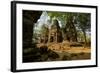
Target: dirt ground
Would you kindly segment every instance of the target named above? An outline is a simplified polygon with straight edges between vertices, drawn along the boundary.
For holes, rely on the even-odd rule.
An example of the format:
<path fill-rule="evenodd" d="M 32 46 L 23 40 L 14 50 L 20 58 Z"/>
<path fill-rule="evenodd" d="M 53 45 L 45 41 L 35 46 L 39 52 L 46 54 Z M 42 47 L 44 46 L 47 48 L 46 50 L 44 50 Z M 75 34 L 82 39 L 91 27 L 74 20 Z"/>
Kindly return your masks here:
<path fill-rule="evenodd" d="M 30 48 L 23 51 L 23 60 L 24 64 L 26 62 L 37 62 L 52 61 L 64 61 L 79 60 L 84 60 L 91 59 L 91 48 L 89 47 L 85 47 L 78 45 L 77 47 L 75 43 L 75 46 L 69 46 L 72 44 L 65 42 L 63 43 L 52 43 L 42 44 L 44 43 L 38 44 L 37 43 L 36 48 Z"/>
<path fill-rule="evenodd" d="M 65 42 L 63 43 L 55 43 L 41 44 L 37 44 L 38 47 L 45 46 L 49 47 L 47 48 L 51 50 L 52 50 L 57 53 L 60 57 L 55 60 L 81 60 L 90 59 L 91 57 L 91 48 L 89 47 L 78 46 L 76 47 L 77 46 L 73 47 L 75 46 L 70 46 L 70 43 Z"/>
<path fill-rule="evenodd" d="M 38 47 L 45 46 L 49 47 L 47 48 L 50 49 L 56 52 L 62 52 L 75 53 L 79 53 L 83 52 L 86 53 L 90 53 L 91 52 L 91 48 L 89 47 L 78 46 L 76 47 L 72 46 L 74 47 L 72 47 L 71 48 L 69 43 L 50 43 L 46 44 L 37 44 Z"/>

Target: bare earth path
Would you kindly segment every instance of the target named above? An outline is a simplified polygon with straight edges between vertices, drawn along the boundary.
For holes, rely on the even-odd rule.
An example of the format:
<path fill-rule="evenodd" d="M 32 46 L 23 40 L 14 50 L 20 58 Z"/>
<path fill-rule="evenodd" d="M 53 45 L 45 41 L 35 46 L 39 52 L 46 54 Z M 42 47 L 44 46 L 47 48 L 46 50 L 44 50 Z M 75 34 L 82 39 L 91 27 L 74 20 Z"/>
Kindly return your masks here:
<path fill-rule="evenodd" d="M 46 46 L 50 49 L 57 52 L 62 52 L 75 53 L 79 53 L 83 52 L 86 53 L 90 53 L 91 51 L 90 47 L 81 47 L 83 46 L 79 47 L 70 47 L 69 44 L 65 43 L 49 43 L 47 44 L 37 44 L 38 47 L 45 46 Z"/>
<path fill-rule="evenodd" d="M 72 47 L 68 46 L 71 44 L 65 42 L 63 43 L 55 43 L 41 44 L 37 44 L 38 47 L 47 46 L 48 48 L 49 49 L 50 49 L 57 53 L 57 55 L 58 53 L 60 57 L 56 59 L 57 61 L 60 60 L 84 60 L 92 58 L 91 57 L 91 48 L 89 47 L 78 46 L 76 47 Z"/>

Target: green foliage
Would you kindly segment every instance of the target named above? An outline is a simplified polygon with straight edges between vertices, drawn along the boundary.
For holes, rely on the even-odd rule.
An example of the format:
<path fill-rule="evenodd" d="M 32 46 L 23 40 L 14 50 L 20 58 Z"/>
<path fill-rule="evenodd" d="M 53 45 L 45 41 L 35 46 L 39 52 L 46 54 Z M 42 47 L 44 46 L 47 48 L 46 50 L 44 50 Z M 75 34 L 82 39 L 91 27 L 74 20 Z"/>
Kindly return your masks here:
<path fill-rule="evenodd" d="M 91 23 L 90 14 L 88 13 L 78 13 L 77 17 L 77 21 L 78 27 L 79 28 L 82 30 L 84 36 L 85 42 L 86 44 L 87 42 L 86 35 L 86 31 L 90 31 Z"/>
<path fill-rule="evenodd" d="M 82 29 L 84 31 L 88 30 L 86 29 L 90 30 L 91 24 L 90 26 L 91 23 L 90 18 L 90 14 L 88 13 L 78 13 L 77 17 L 77 21 L 78 27 Z"/>
<path fill-rule="evenodd" d="M 66 25 L 65 24 L 67 23 L 67 21 L 72 20 L 70 19 L 74 17 L 75 15 L 76 17 L 76 13 L 66 12 L 48 12 L 48 16 L 49 15 L 51 19 L 55 18 L 61 21 L 62 25 L 62 27 Z"/>

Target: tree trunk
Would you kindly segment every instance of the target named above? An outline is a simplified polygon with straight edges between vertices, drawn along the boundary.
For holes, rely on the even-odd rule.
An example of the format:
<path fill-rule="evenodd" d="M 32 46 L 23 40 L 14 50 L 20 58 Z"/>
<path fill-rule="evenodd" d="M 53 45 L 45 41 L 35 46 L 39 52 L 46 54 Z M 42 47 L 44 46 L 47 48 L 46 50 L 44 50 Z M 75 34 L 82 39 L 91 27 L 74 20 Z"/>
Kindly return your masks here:
<path fill-rule="evenodd" d="M 67 38 L 67 40 L 74 42 L 77 42 L 77 34 L 76 27 L 75 26 L 72 18 L 70 18 L 67 23 L 66 26 L 66 30 L 67 34 L 66 32 Z"/>
<path fill-rule="evenodd" d="M 84 45 L 86 46 L 87 42 L 86 37 L 86 32 L 83 30 L 84 37 L 85 43 Z"/>

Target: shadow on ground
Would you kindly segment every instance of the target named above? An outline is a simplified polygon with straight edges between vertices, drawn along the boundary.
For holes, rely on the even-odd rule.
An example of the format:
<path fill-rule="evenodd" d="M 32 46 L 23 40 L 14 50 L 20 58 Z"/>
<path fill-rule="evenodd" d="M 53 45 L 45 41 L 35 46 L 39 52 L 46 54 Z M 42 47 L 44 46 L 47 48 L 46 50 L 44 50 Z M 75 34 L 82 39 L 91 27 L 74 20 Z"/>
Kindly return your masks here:
<path fill-rule="evenodd" d="M 66 60 L 64 61 L 69 60 L 81 60 L 90 59 L 91 55 L 90 53 L 85 53 L 83 52 L 79 53 L 75 53 L 61 52 L 56 52 L 49 49 L 48 48 L 47 46 L 43 46 L 39 48 L 38 48 L 34 45 L 33 47 L 35 48 L 30 47 L 32 48 L 24 48 L 23 53 L 23 61 L 24 63 L 31 62 L 38 62 L 51 61 L 62 61 Z"/>

